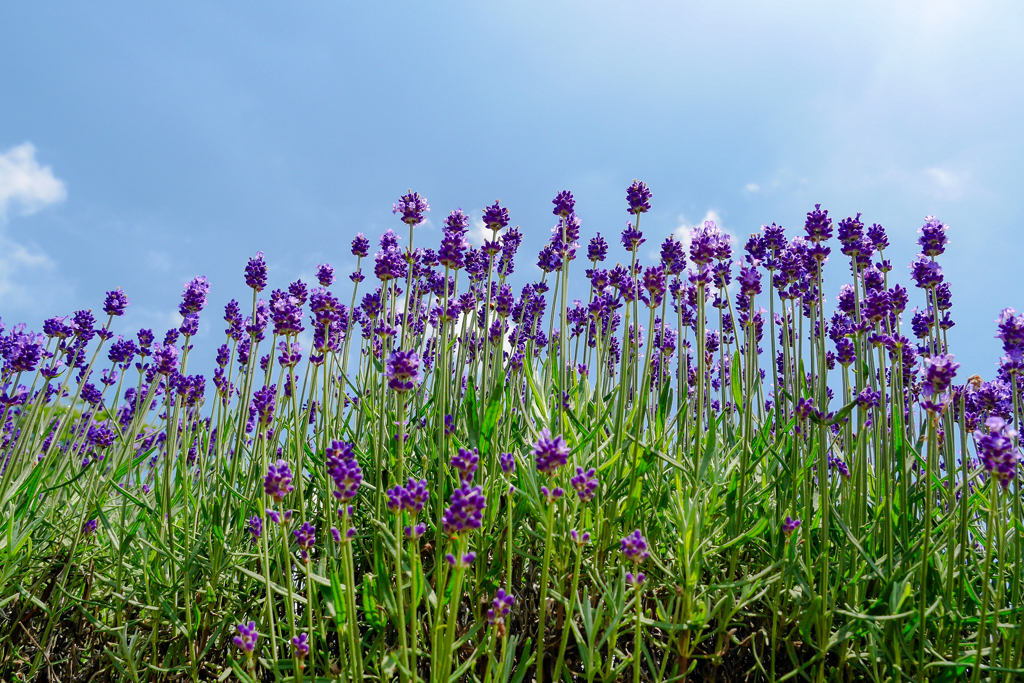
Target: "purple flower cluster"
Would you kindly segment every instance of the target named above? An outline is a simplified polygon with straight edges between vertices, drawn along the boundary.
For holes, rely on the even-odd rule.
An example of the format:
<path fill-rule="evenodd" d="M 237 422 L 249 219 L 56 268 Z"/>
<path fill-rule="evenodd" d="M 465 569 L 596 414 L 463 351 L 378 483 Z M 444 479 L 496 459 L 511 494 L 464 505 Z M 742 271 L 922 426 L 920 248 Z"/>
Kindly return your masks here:
<path fill-rule="evenodd" d="M 650 202 L 652 194 L 646 183 L 634 179 L 633 183 L 627 189 L 627 193 L 628 213 L 636 215 L 649 211 L 651 207 Z"/>
<path fill-rule="evenodd" d="M 801 524 L 801 520 L 797 519 L 792 519 L 788 514 L 782 525 L 782 529 L 787 538 L 793 534 Z"/>
<path fill-rule="evenodd" d="M 459 488 L 455 489 L 451 497 L 449 506 L 445 510 L 442 517 L 442 530 L 448 536 L 455 537 L 472 530 L 479 529 L 482 525 L 483 511 L 486 506 L 486 500 L 480 486 L 472 486 L 468 483 L 463 483 Z"/>
<path fill-rule="evenodd" d="M 350 501 L 355 497 L 362 482 L 363 477 L 361 469 L 356 459 L 353 444 L 336 440 L 333 440 L 325 452 L 326 469 L 334 484 L 333 496 L 340 501 Z"/>
<path fill-rule="evenodd" d="M 596 476 L 596 468 L 591 468 L 585 471 L 582 467 L 577 467 L 577 474 L 570 479 L 570 483 L 577 492 L 580 500 L 585 503 L 591 501 L 596 494 L 599 483 Z"/>
<path fill-rule="evenodd" d="M 293 491 L 294 487 L 292 483 L 292 472 L 287 461 L 280 459 L 275 462 L 268 465 L 268 471 L 264 479 L 264 490 L 266 494 L 276 502 L 279 503 L 283 501 L 285 496 Z"/>
<path fill-rule="evenodd" d="M 541 432 L 539 438 L 534 447 L 533 454 L 535 458 L 538 472 L 552 476 L 557 473 L 558 469 L 567 463 L 570 450 L 567 443 L 561 435 L 553 438 L 549 429 L 545 428 Z"/>
<path fill-rule="evenodd" d="M 259 637 L 256 629 L 256 625 L 254 621 L 250 621 L 247 623 L 242 623 L 235 625 L 239 633 L 233 639 L 234 645 L 245 653 L 246 657 L 252 657 Z"/>
<path fill-rule="evenodd" d="M 293 532 L 299 547 L 301 558 L 308 563 L 309 558 L 308 551 L 315 545 L 315 528 L 308 522 L 304 522 L 301 527 Z"/>
<path fill-rule="evenodd" d="M 636 567 L 649 557 L 648 545 L 645 539 L 642 535 L 639 528 L 632 533 L 621 539 L 621 545 L 620 549 L 625 559 L 633 563 Z M 631 572 L 627 572 L 626 577 L 627 585 L 632 586 L 638 590 L 645 580 L 645 575 L 638 572 L 635 577 Z"/>
<path fill-rule="evenodd" d="M 979 457 L 987 472 L 1005 489 L 1015 477 L 1017 473 L 1018 464 L 1021 460 L 1021 455 L 1018 449 L 1014 447 L 1013 441 L 1017 434 L 1012 428 L 1008 428 L 1006 421 L 1002 417 L 990 416 L 985 421 L 985 430 L 980 429 L 974 432 Z"/>
<path fill-rule="evenodd" d="M 423 222 L 424 218 L 424 213 L 430 211 L 429 205 L 424 198 L 410 189 L 408 193 L 400 198 L 399 202 L 393 205 L 393 214 L 401 213 L 403 222 L 413 227 Z"/>
<path fill-rule="evenodd" d="M 388 358 L 385 370 L 385 375 L 389 381 L 387 387 L 399 393 L 403 393 L 413 390 L 422 379 L 420 369 L 421 361 L 415 350 L 410 349 L 405 351 L 399 350 L 393 351 Z"/>
<path fill-rule="evenodd" d="M 478 449 L 467 450 L 463 448 L 459 448 L 456 454 L 451 457 L 451 465 L 454 470 L 458 472 L 460 483 L 472 483 L 476 471 L 480 460 Z"/>

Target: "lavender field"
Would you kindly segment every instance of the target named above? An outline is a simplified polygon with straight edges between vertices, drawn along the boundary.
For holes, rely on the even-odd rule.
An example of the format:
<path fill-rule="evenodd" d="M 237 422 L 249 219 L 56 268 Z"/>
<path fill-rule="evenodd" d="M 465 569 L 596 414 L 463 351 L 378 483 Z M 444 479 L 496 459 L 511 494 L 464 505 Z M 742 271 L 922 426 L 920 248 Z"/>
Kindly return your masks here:
<path fill-rule="evenodd" d="M 767 225 L 737 244 L 711 220 L 660 245 L 660 258 L 645 263 L 643 216 L 651 209 L 652 191 L 636 180 L 625 190 L 622 235 L 585 235 L 568 190 L 554 196 L 551 237 L 538 255 L 520 253 L 522 234 L 500 201 L 482 213 L 488 238 L 480 248 L 466 241 L 471 217 L 457 208 L 446 216 L 440 244 L 421 243 L 427 200 L 411 190 L 394 204 L 394 231 L 344 236 L 359 266 L 349 274 L 321 264 L 315 282 L 277 282 L 258 252 L 231 283 L 197 277 L 183 286 L 180 329 L 135 331 L 118 324 L 131 294 L 115 288 L 94 308 L 16 324 L 3 320 L 0 425 L 0 681 L 321 681 L 480 682 L 707 681 L 1014 681 L 1024 679 L 1024 520 L 1018 435 L 1024 355 L 1024 316 L 1007 307 L 990 328 L 970 331 L 1002 340 L 998 372 L 959 366 L 947 343 L 954 298 L 940 266 L 948 242 L 971 229 L 926 217 L 919 230 L 920 255 L 910 264 L 887 261 L 887 229 L 858 215 L 837 220 L 815 205 L 801 227 Z M 213 364 L 190 353 L 198 329 L 225 326 L 210 378 L 193 372 Z M 516 267 L 536 261 L 543 276 L 515 292 L 509 281 Z M 211 286 L 236 296 L 222 313 L 205 307 Z M 621 241 L 631 261 L 611 266 L 607 241 Z"/>

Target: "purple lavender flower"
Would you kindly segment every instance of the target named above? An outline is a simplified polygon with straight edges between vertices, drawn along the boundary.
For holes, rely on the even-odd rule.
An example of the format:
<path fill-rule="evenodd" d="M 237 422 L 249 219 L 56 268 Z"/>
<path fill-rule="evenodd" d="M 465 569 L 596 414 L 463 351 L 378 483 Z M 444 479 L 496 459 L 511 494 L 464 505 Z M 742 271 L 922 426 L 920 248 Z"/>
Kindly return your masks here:
<path fill-rule="evenodd" d="M 401 212 L 403 222 L 413 227 L 423 222 L 424 218 L 423 214 L 430 211 L 429 205 L 425 199 L 417 193 L 412 192 L 410 189 L 408 194 L 402 196 L 397 204 L 393 204 L 393 213 L 397 214 Z"/>
<path fill-rule="evenodd" d="M 579 545 L 584 545 L 590 542 L 591 536 L 590 532 L 585 532 L 581 535 L 575 528 L 570 531 L 570 536 L 573 542 Z"/>
<path fill-rule="evenodd" d="M 506 474 L 512 474 L 515 469 L 515 459 L 513 453 L 501 453 L 499 456 L 499 464 L 502 470 Z"/>
<path fill-rule="evenodd" d="M 308 562 L 309 557 L 308 552 L 315 544 L 315 529 L 309 522 L 304 522 L 301 527 L 292 533 L 296 538 L 300 550 L 300 554 L 303 560 Z"/>
<path fill-rule="evenodd" d="M 292 472 L 287 461 L 280 459 L 275 463 L 271 463 L 268 467 L 268 472 L 264 480 L 264 489 L 266 494 L 278 503 L 282 502 L 285 496 L 294 490 L 292 483 Z"/>
<path fill-rule="evenodd" d="M 404 279 L 408 271 L 408 265 L 400 250 L 396 247 L 387 247 L 380 250 L 375 256 L 374 275 L 382 282 L 386 282 L 392 279 Z"/>
<path fill-rule="evenodd" d="M 335 485 L 334 497 L 341 501 L 349 501 L 355 497 L 361 484 L 363 477 L 362 472 L 355 457 L 353 444 L 334 440 L 326 450 L 325 457 L 327 470 Z"/>
<path fill-rule="evenodd" d="M 185 284 L 181 302 L 179 306 L 179 312 L 183 317 L 187 317 L 189 313 L 199 314 L 205 306 L 210 286 L 205 276 L 199 276 Z"/>
<path fill-rule="evenodd" d="M 262 291 L 266 286 L 267 282 L 267 267 L 262 251 L 257 251 L 254 257 L 250 258 L 245 269 L 245 281 L 247 285 L 258 293 Z"/>
<path fill-rule="evenodd" d="M 262 534 L 263 528 L 263 519 L 258 515 L 254 514 L 248 521 L 248 530 L 252 538 L 253 543 L 257 543 Z"/>
<path fill-rule="evenodd" d="M 178 349 L 172 344 L 157 345 L 153 354 L 154 360 L 154 369 L 157 374 L 169 375 L 177 371 L 178 365 Z"/>
<path fill-rule="evenodd" d="M 263 387 L 255 392 L 251 404 L 253 408 L 259 417 L 259 423 L 262 428 L 268 427 L 273 420 L 274 413 L 276 408 L 276 394 L 277 384 L 271 384 Z"/>
<path fill-rule="evenodd" d="M 808 241 L 816 244 L 830 239 L 832 235 L 832 221 L 828 214 L 828 210 L 822 211 L 819 204 L 815 204 L 815 209 L 807 214 L 807 218 L 805 224 L 805 230 Z"/>
<path fill-rule="evenodd" d="M 455 555 L 449 553 L 445 557 L 446 562 L 453 567 L 458 567 L 465 568 L 469 567 L 476 558 L 476 552 L 469 552 L 456 559 Z"/>
<path fill-rule="evenodd" d="M 922 395 L 929 400 L 922 403 L 925 408 L 934 411 L 941 409 L 941 405 L 935 402 L 947 391 L 960 365 L 954 362 L 952 354 L 938 354 L 932 357 L 924 358 L 924 364 L 922 368 L 923 379 L 922 384 Z"/>
<path fill-rule="evenodd" d="M 598 232 L 590 241 L 588 247 L 588 260 L 595 263 L 605 261 L 608 251 L 608 245 L 605 239 Z"/>
<path fill-rule="evenodd" d="M 867 237 L 872 243 L 874 249 L 880 252 L 890 245 L 884 227 L 876 223 L 867 229 Z"/>
<path fill-rule="evenodd" d="M 624 557 L 635 564 L 643 562 L 649 556 L 648 545 L 638 528 L 632 533 L 621 539 L 621 551 Z"/>
<path fill-rule="evenodd" d="M 627 222 L 627 227 L 621 232 L 621 241 L 625 249 L 630 252 L 634 252 L 638 249 L 640 245 L 646 241 L 642 233 L 639 229 L 635 228 L 632 222 Z"/>
<path fill-rule="evenodd" d="M 995 479 L 1005 489 L 1015 477 L 1018 464 L 1021 459 L 1021 453 L 1013 446 L 1013 440 L 1016 435 L 1016 431 L 1007 427 L 1006 421 L 1002 417 L 990 416 L 985 421 L 986 430 L 977 430 L 974 434 L 979 457 L 985 468 Z"/>
<path fill-rule="evenodd" d="M 304 632 L 290 639 L 296 657 L 301 661 L 310 653 L 310 647 L 308 643 L 308 634 Z"/>
<path fill-rule="evenodd" d="M 657 266 L 649 266 L 645 269 L 643 279 L 643 285 L 649 294 L 649 306 L 654 309 L 662 304 L 667 288 L 664 266 L 659 265 Z"/>
<path fill-rule="evenodd" d="M 945 234 L 948 226 L 943 224 L 933 216 L 927 216 L 924 224 L 918 231 L 922 236 L 917 240 L 921 248 L 921 254 L 932 257 L 943 254 L 945 250 L 945 246 L 949 241 Z"/>
<path fill-rule="evenodd" d="M 472 483 L 480 459 L 478 450 L 475 448 L 471 451 L 463 448 L 459 448 L 457 453 L 451 459 L 451 467 L 459 473 L 459 478 L 461 483 Z"/>
<path fill-rule="evenodd" d="M 509 594 L 503 589 L 499 589 L 492 601 L 492 606 L 487 613 L 487 619 L 490 624 L 496 627 L 497 636 L 503 636 L 505 632 L 505 619 L 510 613 L 515 599 L 513 595 Z"/>
<path fill-rule="evenodd" d="M 106 292 L 106 297 L 104 305 L 104 312 L 110 316 L 122 316 L 131 301 L 119 286 L 116 290 Z"/>
<path fill-rule="evenodd" d="M 394 391 L 401 393 L 411 391 L 423 379 L 420 371 L 421 361 L 414 349 L 404 351 L 400 350 L 393 351 L 387 359 L 385 374 L 389 380 L 388 387 Z"/>
<path fill-rule="evenodd" d="M 629 207 L 628 213 L 636 215 L 646 212 L 650 209 L 650 200 L 652 195 L 646 183 L 635 180 L 627 189 L 627 202 Z"/>
<path fill-rule="evenodd" d="M 582 467 L 577 467 L 577 474 L 570 479 L 570 483 L 577 492 L 581 502 L 586 503 L 593 499 L 598 489 L 598 481 L 596 477 L 596 468 L 591 468 L 585 471 Z"/>
<path fill-rule="evenodd" d="M 761 293 L 761 273 L 754 267 L 741 267 L 738 279 L 741 286 L 741 294 L 745 297 L 753 297 Z"/>
<path fill-rule="evenodd" d="M 320 264 L 317 269 L 316 274 L 319 283 L 324 287 L 330 287 L 334 281 L 334 268 L 329 264 Z"/>
<path fill-rule="evenodd" d="M 95 519 L 91 519 L 84 524 L 82 530 L 83 537 L 87 538 L 94 534 L 98 527 L 98 521 Z"/>
<path fill-rule="evenodd" d="M 783 523 L 782 529 L 787 538 L 791 536 L 801 524 L 801 519 L 792 519 L 788 514 Z"/>
<path fill-rule="evenodd" d="M 573 196 L 568 190 L 563 190 L 556 195 L 552 202 L 554 205 L 553 214 L 560 217 L 565 218 L 573 213 L 575 204 Z"/>
<path fill-rule="evenodd" d="M 662 244 L 660 255 L 661 263 L 667 275 L 676 275 L 682 273 L 686 266 L 686 256 L 684 247 L 682 242 L 675 239 L 674 235 L 670 235 Z"/>
<path fill-rule="evenodd" d="M 1003 349 L 1010 361 L 1017 362 L 1024 360 L 1024 314 L 1017 316 L 1013 308 L 1007 308 L 1002 310 L 999 316 L 995 321 L 998 327 L 998 333 L 994 336 L 1003 342 Z"/>
<path fill-rule="evenodd" d="M 483 511 L 486 506 L 486 500 L 480 486 L 471 487 L 469 483 L 465 482 L 452 493 L 449 507 L 445 509 L 442 518 L 442 528 L 444 533 L 449 536 L 455 537 L 467 531 L 478 529 L 482 526 Z"/>
<path fill-rule="evenodd" d="M 251 658 L 255 650 L 259 635 L 256 630 L 256 625 L 254 621 L 250 621 L 246 623 L 237 624 L 236 627 L 239 633 L 233 639 L 234 645 L 244 652 L 247 658 Z"/>
<path fill-rule="evenodd" d="M 918 255 L 918 258 L 910 264 L 911 276 L 914 280 L 918 288 L 927 289 L 937 286 L 943 281 L 942 271 L 937 262 L 930 260 L 923 255 Z"/>
<path fill-rule="evenodd" d="M 507 209 L 499 206 L 500 200 L 496 200 L 494 204 L 485 209 L 483 215 L 483 222 L 486 229 L 494 231 L 504 229 L 509 223 L 509 214 Z"/>
<path fill-rule="evenodd" d="M 552 476 L 557 473 L 558 469 L 567 463 L 570 450 L 567 443 L 561 435 L 553 438 L 549 429 L 545 428 L 541 431 L 539 438 L 534 447 L 533 453 L 535 457 L 537 469 L 540 473 Z"/>

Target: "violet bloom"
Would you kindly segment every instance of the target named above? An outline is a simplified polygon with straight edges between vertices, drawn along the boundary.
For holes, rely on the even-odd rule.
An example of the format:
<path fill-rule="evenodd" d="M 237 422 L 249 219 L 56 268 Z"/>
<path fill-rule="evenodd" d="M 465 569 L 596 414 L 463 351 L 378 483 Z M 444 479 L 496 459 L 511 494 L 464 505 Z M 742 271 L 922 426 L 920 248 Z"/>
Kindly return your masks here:
<path fill-rule="evenodd" d="M 585 532 L 581 535 L 575 528 L 570 531 L 570 536 L 573 542 L 580 546 L 585 545 L 589 542 L 591 538 L 591 534 L 589 532 Z"/>
<path fill-rule="evenodd" d="M 496 200 L 494 204 L 485 209 L 483 215 L 483 222 L 486 229 L 494 231 L 500 230 L 506 227 L 509 223 L 509 214 L 507 208 L 499 206 L 500 200 Z"/>
<path fill-rule="evenodd" d="M 402 213 L 402 221 L 412 227 L 416 226 L 423 222 L 424 218 L 423 214 L 430 211 L 429 205 L 425 199 L 417 193 L 412 192 L 410 189 L 408 194 L 402 196 L 397 204 L 393 204 L 393 214 Z"/>
<path fill-rule="evenodd" d="M 392 352 L 388 357 L 384 375 L 389 379 L 388 387 L 399 393 L 404 393 L 413 390 L 422 379 L 422 375 L 420 371 L 421 361 L 414 349 L 404 351 L 398 350 Z"/>
<path fill-rule="evenodd" d="M 293 532 L 298 544 L 302 560 L 308 562 L 309 557 L 308 552 L 315 544 L 315 529 L 309 522 L 304 522 L 301 527 Z"/>
<path fill-rule="evenodd" d="M 199 276 L 185 284 L 181 302 L 179 306 L 179 312 L 183 317 L 187 317 L 189 313 L 199 314 L 205 306 L 210 286 L 205 276 Z"/>
<path fill-rule="evenodd" d="M 551 476 L 557 473 L 558 469 L 567 463 L 570 450 L 567 443 L 561 435 L 553 438 L 549 429 L 543 428 L 533 450 L 536 461 L 537 470 L 541 473 Z"/>
<path fill-rule="evenodd" d="M 998 327 L 998 333 L 994 336 L 1003 342 L 1003 349 L 1010 361 L 1017 362 L 1024 360 L 1024 314 L 1017 316 L 1013 308 L 1007 308 L 1002 310 L 999 316 L 995 321 Z"/>
<path fill-rule="evenodd" d="M 515 599 L 513 595 L 509 594 L 503 589 L 499 589 L 492 601 L 492 606 L 487 613 L 487 619 L 490 624 L 496 627 L 497 634 L 502 637 L 505 632 L 505 619 L 510 613 Z"/>
<path fill-rule="evenodd" d="M 649 555 L 647 543 L 638 528 L 632 533 L 621 539 L 621 545 L 620 549 L 625 559 L 631 561 L 637 568 Z M 631 572 L 627 572 L 626 577 L 626 583 L 634 588 L 639 589 L 645 581 L 645 574 L 638 572 L 635 577 Z"/>
<path fill-rule="evenodd" d="M 684 271 L 686 264 L 686 255 L 682 242 L 671 236 L 662 243 L 660 255 L 661 263 L 668 275 L 676 275 Z"/>
<path fill-rule="evenodd" d="M 591 468 L 585 471 L 582 467 L 577 467 L 577 474 L 570 479 L 570 483 L 577 492 L 581 502 L 586 503 L 593 499 L 598 489 L 598 481 L 596 477 L 596 468 Z"/>
<path fill-rule="evenodd" d="M 745 297 L 753 297 L 761 293 L 762 289 L 761 284 L 761 273 L 754 267 L 741 267 L 738 279 L 741 286 L 741 294 Z"/>
<path fill-rule="evenodd" d="M 923 255 L 918 255 L 918 258 L 910 264 L 911 276 L 914 280 L 918 288 L 927 289 L 937 286 L 942 283 L 943 279 L 942 271 L 937 262 L 929 260 Z"/>
<path fill-rule="evenodd" d="M 308 642 L 308 634 L 304 632 L 290 639 L 296 657 L 301 661 L 309 654 L 310 649 Z M 300 662 L 300 667 L 302 666 Z"/>
<path fill-rule="evenodd" d="M 830 239 L 832 235 L 832 221 L 828 214 L 828 210 L 822 211 L 819 204 L 815 204 L 815 209 L 807 214 L 807 218 L 805 224 L 805 230 L 808 241 L 816 244 Z"/>
<path fill-rule="evenodd" d="M 943 224 L 933 216 L 927 216 L 924 225 L 917 230 L 920 235 L 918 243 L 921 247 L 921 253 L 932 257 L 940 255 L 945 252 L 945 246 L 949 241 L 945 234 L 948 226 Z"/>
<path fill-rule="evenodd" d="M 258 293 L 262 291 L 267 285 L 267 267 L 262 251 L 257 251 L 254 257 L 250 258 L 245 269 L 245 281 L 247 285 Z"/>
<path fill-rule="evenodd" d="M 792 519 L 788 514 L 782 525 L 782 529 L 787 538 L 791 536 L 801 524 L 801 519 Z"/>
<path fill-rule="evenodd" d="M 178 349 L 172 344 L 157 345 L 153 354 L 154 360 L 154 369 L 157 374 L 169 375 L 177 371 L 178 363 Z"/>
<path fill-rule="evenodd" d="M 254 621 L 249 621 L 247 624 L 243 623 L 235 625 L 239 633 L 233 639 L 234 645 L 244 652 L 247 658 L 251 658 L 255 649 L 259 637 L 256 629 L 256 625 Z"/>
<path fill-rule="evenodd" d="M 947 391 L 960 365 L 954 362 L 952 354 L 939 354 L 935 356 L 924 358 L 924 364 L 922 368 L 922 394 L 927 400 L 922 402 L 922 406 L 931 411 L 939 411 L 944 403 L 937 403 L 942 395 Z"/>
<path fill-rule="evenodd" d="M 974 434 L 980 459 L 986 470 L 1005 489 L 1016 475 L 1016 470 L 1021 458 L 1020 452 L 1014 448 L 1013 441 L 1017 434 L 1012 428 L 1008 428 L 1005 420 L 997 416 L 989 416 L 985 422 L 986 430 L 976 430 Z"/>
<path fill-rule="evenodd" d="M 98 521 L 95 519 L 87 521 L 83 526 L 82 531 L 83 536 L 87 538 L 91 536 L 97 530 L 98 526 Z"/>
<path fill-rule="evenodd" d="M 627 222 L 627 227 L 621 232 L 621 241 L 625 249 L 630 252 L 636 252 L 640 245 L 646 241 L 642 232 L 635 228 L 632 222 Z"/>
<path fill-rule="evenodd" d="M 369 241 L 360 231 L 352 241 L 351 246 L 351 254 L 360 258 L 368 256 L 369 246 Z"/>
<path fill-rule="evenodd" d="M 334 281 L 334 268 L 329 264 L 320 264 L 317 269 L 316 274 L 319 283 L 324 287 L 330 287 Z"/>
<path fill-rule="evenodd" d="M 442 529 L 445 534 L 452 537 L 458 536 L 465 532 L 482 528 L 483 511 L 486 506 L 486 500 L 480 486 L 471 487 L 467 481 L 454 491 L 451 497 L 449 507 L 445 509 L 442 518 Z"/>
<path fill-rule="evenodd" d="M 262 428 L 269 427 L 273 419 L 276 406 L 276 384 L 265 386 L 255 392 L 251 404 L 253 408 L 259 417 L 259 423 Z"/>
<path fill-rule="evenodd" d="M 568 217 L 574 210 L 574 199 L 571 193 L 567 190 L 563 190 L 556 195 L 552 202 L 554 205 L 553 214 L 564 218 Z"/>
<path fill-rule="evenodd" d="M 254 514 L 248 521 L 247 527 L 249 532 L 251 535 L 253 543 L 257 543 L 262 534 L 263 528 L 263 519 L 258 515 Z"/>
<path fill-rule="evenodd" d="M 512 453 L 501 453 L 499 456 L 499 464 L 502 470 L 506 474 L 512 474 L 515 469 L 515 459 Z"/>
<path fill-rule="evenodd" d="M 479 451 L 475 448 L 471 451 L 463 448 L 459 448 L 457 453 L 451 459 L 451 467 L 459 473 L 460 483 L 472 483 L 479 461 Z"/>
<path fill-rule="evenodd" d="M 355 456 L 353 444 L 336 440 L 325 450 L 326 467 L 335 485 L 334 497 L 341 501 L 348 501 L 354 498 L 363 479 L 362 473 Z"/>
<path fill-rule="evenodd" d="M 280 459 L 275 463 L 271 463 L 268 467 L 268 472 L 264 480 L 264 489 L 266 494 L 278 503 L 282 502 L 285 496 L 294 490 L 292 483 L 292 472 L 287 461 Z"/>
<path fill-rule="evenodd" d="M 659 265 L 657 266 L 648 266 L 645 270 L 643 278 L 643 286 L 649 293 L 649 307 L 654 308 L 658 307 L 662 302 L 667 289 L 665 270 L 663 266 Z"/>
<path fill-rule="evenodd" d="M 469 552 L 457 558 L 452 554 L 446 554 L 445 560 L 453 567 L 468 568 L 476 558 L 476 552 Z"/>
<path fill-rule="evenodd" d="M 629 208 L 627 212 L 636 215 L 646 212 L 651 209 L 650 202 L 652 195 L 646 183 L 635 180 L 627 189 L 627 201 Z"/>
<path fill-rule="evenodd" d="M 590 241 L 588 245 L 588 260 L 595 263 L 604 261 L 607 257 L 608 249 L 608 243 L 598 232 Z"/>
<path fill-rule="evenodd" d="M 119 286 L 116 290 L 106 292 L 106 297 L 104 305 L 104 312 L 110 316 L 122 316 L 130 301 L 126 295 Z"/>

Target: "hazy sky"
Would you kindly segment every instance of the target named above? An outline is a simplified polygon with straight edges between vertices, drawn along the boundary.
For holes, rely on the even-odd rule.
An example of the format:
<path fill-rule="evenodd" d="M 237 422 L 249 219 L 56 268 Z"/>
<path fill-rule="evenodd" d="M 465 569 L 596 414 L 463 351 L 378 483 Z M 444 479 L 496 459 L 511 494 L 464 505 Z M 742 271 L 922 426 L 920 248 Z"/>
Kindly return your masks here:
<path fill-rule="evenodd" d="M 354 264 L 347 245 L 359 230 L 371 238 L 400 225 L 390 206 L 409 187 L 426 196 L 433 210 L 416 244 L 435 247 L 444 215 L 457 206 L 475 214 L 499 197 L 526 236 L 517 272 L 524 283 L 538 272 L 531 264 L 554 223 L 550 200 L 563 188 L 575 193 L 585 240 L 597 231 L 616 239 L 627 219 L 624 190 L 634 177 L 648 182 L 655 196 L 642 225 L 651 251 L 672 232 L 712 216 L 741 239 L 764 223 L 779 222 L 795 235 L 816 202 L 837 219 L 858 212 L 889 229 L 894 273 L 906 286 L 918 228 L 930 213 L 949 225 L 950 251 L 940 260 L 954 293 L 952 348 L 965 369 L 990 379 L 999 350 L 992 321 L 1003 306 L 1024 309 L 1024 41 L 1024 3 L 969 2 L 527 2 L 515 2 L 93 3 L 4 3 L 0 20 L 0 315 L 7 326 L 22 321 L 39 331 L 43 317 L 102 306 L 103 292 L 121 285 L 133 301 L 119 332 L 174 326 L 181 286 L 195 275 L 208 275 L 213 289 L 197 343 L 210 354 L 222 338 L 221 307 L 230 298 L 249 299 L 241 276 L 247 257 L 263 249 L 271 269 L 271 288 L 311 277 L 317 264 L 328 260 L 343 277 Z M 845 278 L 843 267 L 833 261 L 826 286 L 832 298 Z"/>

